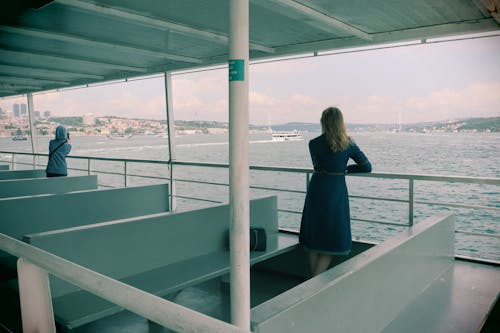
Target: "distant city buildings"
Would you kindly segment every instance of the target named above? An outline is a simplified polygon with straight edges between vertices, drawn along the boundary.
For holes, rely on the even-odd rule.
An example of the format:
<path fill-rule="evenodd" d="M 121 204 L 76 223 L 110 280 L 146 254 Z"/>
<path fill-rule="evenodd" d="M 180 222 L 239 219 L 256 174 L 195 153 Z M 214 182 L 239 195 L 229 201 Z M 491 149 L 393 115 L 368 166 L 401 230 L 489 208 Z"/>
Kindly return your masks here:
<path fill-rule="evenodd" d="M 20 105 L 20 115 L 22 116 L 26 116 L 28 115 L 27 110 L 27 105 L 23 103 L 21 104 Z"/>
<path fill-rule="evenodd" d="M 13 104 L 13 115 L 15 118 L 19 118 L 20 116 L 20 108 L 19 104 Z"/>

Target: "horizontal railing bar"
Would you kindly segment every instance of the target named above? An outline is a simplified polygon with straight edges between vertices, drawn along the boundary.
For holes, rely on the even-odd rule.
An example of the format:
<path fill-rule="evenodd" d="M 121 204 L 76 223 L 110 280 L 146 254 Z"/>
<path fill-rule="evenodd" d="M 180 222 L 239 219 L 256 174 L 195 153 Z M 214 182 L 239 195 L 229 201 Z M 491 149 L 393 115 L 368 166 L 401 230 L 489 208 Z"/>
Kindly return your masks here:
<path fill-rule="evenodd" d="M 500 238 L 500 234 L 492 234 L 476 232 L 471 232 L 459 229 L 457 229 L 456 228 L 455 233 L 459 233 L 464 234 L 478 236 L 485 237 Z"/>
<path fill-rule="evenodd" d="M 402 199 L 397 199 L 382 197 L 383 198 L 367 196 L 363 196 L 349 195 L 349 198 L 363 199 L 374 200 L 385 201 L 396 202 L 407 203 L 410 201 Z"/>
<path fill-rule="evenodd" d="M 136 177 L 141 178 L 154 179 L 169 180 L 169 178 L 158 176 L 148 176 L 133 174 L 127 173 L 127 177 Z"/>
<path fill-rule="evenodd" d="M 181 332 L 241 332 L 250 333 L 248 331 L 174 303 L 114 279 L 81 266 L 3 234 L 0 234 L 0 249 L 20 258 L 24 258 L 35 265 L 64 280 L 141 316 L 170 329 Z"/>
<path fill-rule="evenodd" d="M 390 222 L 374 220 L 366 219 L 360 219 L 352 217 L 351 216 L 351 220 L 356 221 L 374 223 L 381 224 L 392 225 L 408 227 L 408 225 L 395 222 Z M 294 214 L 302 214 L 302 212 L 298 211 L 289 210 L 281 209 L 277 209 L 278 213 L 279 212 Z"/>
<path fill-rule="evenodd" d="M 98 186 L 108 188 L 118 188 L 118 187 L 110 185 L 100 184 L 98 184 Z"/>
<path fill-rule="evenodd" d="M 482 210 L 487 210 L 500 211 L 500 207 L 485 206 L 475 205 L 460 204 L 448 203 L 441 202 L 421 201 L 413 201 L 417 204 L 420 204 L 433 205 L 450 207 L 467 208 Z"/>
<path fill-rule="evenodd" d="M 182 196 L 178 195 L 174 195 L 175 198 L 189 199 L 191 200 L 200 201 L 216 203 L 220 204 L 221 203 L 225 203 L 222 201 L 218 201 L 206 199 L 198 198 L 194 197 Z"/>
<path fill-rule="evenodd" d="M 258 186 L 250 186 L 251 189 L 267 190 L 271 191 L 282 192 L 286 192 L 299 194 L 303 194 L 307 193 L 305 191 L 288 189 L 277 188 L 273 188 Z"/>
<path fill-rule="evenodd" d="M 470 183 L 483 184 L 500 185 L 500 178 L 475 177 L 457 176 L 433 175 L 411 174 L 406 174 L 375 172 L 370 173 L 347 173 L 346 176 L 364 177 L 373 178 L 402 179 L 411 179 L 425 181 L 429 181 Z M 112 158 L 96 157 L 76 156 L 72 155 L 67 158 L 100 160 L 104 161 L 127 162 L 163 164 L 169 164 L 169 161 L 134 159 Z M 298 168 L 250 165 L 250 170 L 265 171 L 276 171 L 296 173 L 313 173 L 313 170 L 309 168 Z M 228 164 L 212 163 L 204 163 L 184 161 L 172 161 L 172 165 L 196 166 L 203 167 L 224 168 L 228 168 Z M 16 152 L 0 151 L 0 154 L 14 154 L 36 156 L 48 156 L 48 154 L 34 153 Z"/>
<path fill-rule="evenodd" d="M 302 212 L 291 210 L 281 209 L 277 209 L 278 212 L 281 212 L 295 214 L 302 214 Z"/>
<path fill-rule="evenodd" d="M 168 165 L 169 163 L 168 161 L 160 160 L 155 160 L 135 159 L 113 158 L 104 157 L 84 156 L 70 155 L 66 158 L 77 159 L 88 159 L 102 161 L 122 162 L 126 161 L 128 163 L 143 163 L 160 164 L 164 164 Z M 41 153 L 34 153 L 18 152 L 14 152 L 0 151 L 0 154 L 11 154 L 22 155 L 39 156 L 43 156 L 47 157 L 49 154 Z"/>
<path fill-rule="evenodd" d="M 224 186 L 228 186 L 230 185 L 226 183 L 214 182 L 210 182 L 198 180 L 192 180 L 180 178 L 174 178 L 174 181 L 183 182 L 193 183 L 209 185 Z"/>
<path fill-rule="evenodd" d="M 199 166 L 217 168 L 228 168 L 229 166 L 228 164 L 210 163 L 202 163 L 183 161 L 172 161 L 173 166 L 174 165 L 193 166 Z"/>
<path fill-rule="evenodd" d="M 408 224 L 403 224 L 395 222 L 390 222 L 374 220 L 366 219 L 361 219 L 352 217 L 351 220 L 355 221 L 364 222 L 375 223 L 379 224 L 392 225 L 406 227 L 408 227 Z"/>

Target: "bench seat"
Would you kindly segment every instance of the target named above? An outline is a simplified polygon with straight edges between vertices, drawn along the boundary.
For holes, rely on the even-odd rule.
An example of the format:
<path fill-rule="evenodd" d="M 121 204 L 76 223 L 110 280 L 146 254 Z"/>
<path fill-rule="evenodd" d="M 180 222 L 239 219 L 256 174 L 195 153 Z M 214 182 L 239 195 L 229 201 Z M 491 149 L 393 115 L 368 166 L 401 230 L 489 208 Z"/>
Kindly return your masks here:
<path fill-rule="evenodd" d="M 0 232 L 20 240 L 25 235 L 91 224 L 124 218 L 164 212 L 169 212 L 169 195 L 168 184 L 157 184 L 144 186 L 75 192 L 63 194 L 23 197 L 18 198 L 0 199 Z M 0 281 L 6 280 L 16 276 L 16 258 L 0 251 Z"/>
<path fill-rule="evenodd" d="M 96 175 L 88 175 L 84 176 L 74 176 L 60 177 L 44 178 L 12 179 L 0 181 L 0 198 L 8 198 L 28 196 L 43 194 L 61 194 L 76 191 L 93 190 L 98 188 L 97 177 Z"/>
<path fill-rule="evenodd" d="M 0 169 L 0 181 L 6 180 L 21 179 L 38 178 L 42 178 L 46 177 L 46 173 L 44 169 L 32 169 L 22 170 L 4 171 Z"/>
<path fill-rule="evenodd" d="M 207 254 L 170 264 L 162 267 L 121 279 L 122 282 L 160 297 L 164 297 L 188 287 L 222 276 L 230 272 L 229 251 Z M 52 299 L 56 321 L 71 329 L 112 315 L 122 311 L 120 307 L 88 292 L 81 290 Z M 264 252 L 251 252 L 251 265 L 255 264 L 289 251 L 298 247 L 298 240 L 296 235 L 281 234 L 272 236 L 277 247 L 270 247 Z"/>
<path fill-rule="evenodd" d="M 441 213 L 418 223 L 396 236 L 389 239 L 338 265 L 251 309 L 252 332 L 261 333 L 276 332 L 299 333 L 328 332 L 332 331 L 349 333 L 360 332 L 380 332 L 397 319 L 403 309 L 420 296 L 427 287 L 453 265 L 454 251 L 454 214 Z"/>
<path fill-rule="evenodd" d="M 158 296 L 164 297 L 190 286 L 225 275 L 230 272 L 230 254 L 225 244 L 229 227 L 229 205 L 225 204 L 197 210 L 177 213 L 156 214 L 155 216 L 135 218 L 26 236 L 25 241 L 81 265 Z M 51 279 L 51 286 L 55 319 L 67 331 L 122 311 L 120 307 L 58 279 Z M 250 209 L 251 223 L 265 228 L 267 232 L 267 250 L 250 252 L 250 264 L 255 264 L 298 248 L 298 239 L 296 235 L 278 232 L 276 204 L 278 200 L 274 197 L 252 200 Z"/>

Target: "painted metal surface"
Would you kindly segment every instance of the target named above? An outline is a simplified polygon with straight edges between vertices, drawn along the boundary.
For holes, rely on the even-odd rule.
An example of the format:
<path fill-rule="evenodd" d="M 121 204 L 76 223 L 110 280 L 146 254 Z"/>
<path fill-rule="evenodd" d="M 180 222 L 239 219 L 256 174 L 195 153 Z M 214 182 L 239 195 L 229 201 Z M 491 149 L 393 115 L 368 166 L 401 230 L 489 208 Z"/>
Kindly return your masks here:
<path fill-rule="evenodd" d="M 0 24 L 1 40 L 3 48 L 0 52 L 3 64 L 0 68 L 0 97 L 84 85 L 136 76 L 182 70 L 203 66 L 226 64 L 231 57 L 229 53 L 230 33 L 228 0 L 189 0 L 184 1 L 164 0 L 137 1 L 129 0 L 54 0 L 38 8 L 27 5 L 34 2 L 21 2 L 16 6 L 2 6 L 3 18 Z M 249 37 L 250 59 L 260 59 L 354 47 L 429 39 L 439 37 L 479 32 L 498 31 L 500 26 L 494 2 L 483 0 L 370 1 L 366 2 L 313 0 L 250 0 Z"/>
<path fill-rule="evenodd" d="M 73 176 L 63 177 L 41 178 L 19 179 L 5 180 L 0 182 L 0 198 L 16 197 L 43 194 L 60 194 L 75 191 L 80 191 L 97 189 L 97 175 L 86 176 Z"/>
<path fill-rule="evenodd" d="M 17 263 L 18 273 L 18 279 L 23 327 L 23 332 L 28 333 L 55 333 L 56 331 L 49 283 L 48 272 L 44 270 L 24 259 L 20 258 Z"/>
<path fill-rule="evenodd" d="M 390 180 L 395 179 L 408 180 L 410 185 L 416 181 L 431 181 L 442 184 L 452 183 L 500 185 L 500 178 L 473 177 L 438 175 L 412 174 L 386 173 L 373 173 L 365 174 L 362 173 L 358 174 L 348 174 L 347 177 L 364 177 Z M 468 208 L 487 211 L 499 212 L 500 208 L 491 204 L 487 205 L 473 205 L 449 202 L 442 202 L 426 200 L 416 200 L 414 191 L 409 186 L 409 199 L 398 199 L 374 196 L 363 196 L 351 195 L 350 198 L 357 198 L 393 202 L 408 203 L 409 218 L 414 208 L 412 205 L 419 204 L 458 208 Z M 158 165 L 158 164 L 169 165 L 167 161 L 91 157 L 81 156 L 70 156 L 70 158 L 86 160 L 90 168 L 90 161 L 129 162 Z M 307 175 L 312 173 L 312 169 L 263 166 L 249 165 L 250 171 L 259 171 L 282 172 L 293 174 L 302 173 L 306 175 L 306 189 L 308 182 Z M 228 164 L 206 163 L 183 161 L 172 161 L 173 167 L 188 166 L 193 166 L 205 168 L 228 168 Z M 301 193 L 305 194 L 305 190 L 292 190 L 284 188 L 256 186 L 250 184 L 250 189 L 257 189 L 268 190 L 276 192 L 297 193 Z M 181 182 L 227 186 L 227 183 L 176 178 L 176 181 Z M 12 165 L 12 169 L 24 164 L 19 162 L 15 162 L 16 155 L 25 156 L 33 155 L 29 153 L 8 152 L 0 151 L 0 154 L 6 154 L 10 156 L 14 162 Z M 353 220 L 388 225 L 408 225 L 394 222 L 369 219 L 353 218 Z M 199 196 L 182 196 L 182 198 L 203 202 L 222 203 L 221 201 L 214 201 L 213 199 Z M 144 174 L 134 174 L 133 177 L 162 180 L 169 180 L 169 177 L 162 177 Z M 479 235 L 483 237 L 491 237 L 496 238 L 500 237 L 498 234 L 480 233 L 474 232 L 474 235 Z M 278 211 L 301 215 L 301 211 L 290 210 L 279 208 Z M 471 230 L 460 229 L 456 232 L 471 234 Z M 89 169 L 83 170 L 97 174 L 101 172 L 97 170 Z M 115 172 L 106 172 L 106 173 L 119 175 L 126 177 L 123 173 Z M 46 154 L 37 154 L 37 156 L 46 156 Z"/>
<path fill-rule="evenodd" d="M 0 233 L 0 249 L 22 258 L 28 258 L 31 263 L 81 288 L 97 294 L 121 306 L 161 325 L 179 332 L 205 332 L 209 333 L 242 332 L 250 332 L 186 308 L 127 285 L 123 283 L 70 262 L 61 258 L 4 235 Z"/>
<path fill-rule="evenodd" d="M 452 264 L 454 257 L 454 218 L 452 214 L 442 214 L 428 219 L 408 229 L 406 233 L 396 236 L 276 297 L 252 310 L 252 329 L 256 332 L 331 332 L 379 332 L 398 316 L 401 310 L 418 297 L 424 289 Z"/>
<path fill-rule="evenodd" d="M 230 64 L 229 79 L 229 177 L 230 231 L 231 293 L 231 320 L 233 324 L 246 330 L 250 330 L 250 259 L 249 230 L 250 222 L 249 199 L 249 159 L 248 155 L 249 147 L 248 133 L 249 113 L 249 74 L 248 70 L 249 52 L 249 0 L 229 0 L 229 62 L 241 64 L 232 70 Z"/>
<path fill-rule="evenodd" d="M 6 171 L 0 170 L 0 181 L 4 180 L 15 179 L 37 178 L 39 178 L 46 177 L 46 173 L 44 169 L 28 170 L 30 169 L 26 170 L 11 170 L 13 171 L 4 170 Z"/>

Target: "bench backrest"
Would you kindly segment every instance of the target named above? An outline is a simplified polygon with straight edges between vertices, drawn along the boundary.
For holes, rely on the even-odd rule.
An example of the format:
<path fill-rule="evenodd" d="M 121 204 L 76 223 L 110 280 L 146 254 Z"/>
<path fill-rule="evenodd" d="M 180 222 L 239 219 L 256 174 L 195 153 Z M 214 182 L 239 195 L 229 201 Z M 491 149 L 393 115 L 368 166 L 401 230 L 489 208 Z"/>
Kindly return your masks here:
<path fill-rule="evenodd" d="M 144 272 L 173 263 L 202 255 L 226 250 L 230 216 L 229 205 L 225 204 L 202 209 L 175 213 L 159 214 L 149 217 L 134 218 L 83 227 L 30 235 L 23 238 L 29 243 L 81 265 L 118 279 Z M 264 227 L 269 234 L 278 232 L 277 211 L 277 200 L 275 196 L 252 200 L 250 204 L 250 214 L 251 224 Z M 54 298 L 77 289 L 60 280 L 52 279 L 51 285 Z"/>
<path fill-rule="evenodd" d="M 10 171 L 4 170 L 6 171 L 0 171 L 0 180 L 22 179 L 31 178 L 39 178 L 46 177 L 46 173 L 45 170 L 41 169 L 35 169 L 37 170 L 30 169 L 26 169 L 28 170 L 16 170 Z"/>
<path fill-rule="evenodd" d="M 9 170 L 9 168 L 10 168 L 8 164 L 0 164 L 0 170 Z"/>
<path fill-rule="evenodd" d="M 57 194 L 77 191 L 97 189 L 97 175 L 89 175 L 87 176 L 72 176 L 64 177 L 42 178 L 19 179 L 0 181 L 0 198 L 16 197 L 43 194 Z"/>
<path fill-rule="evenodd" d="M 454 215 L 440 215 L 419 223 L 400 235 L 390 239 L 323 273 L 252 309 L 252 332 L 285 332 L 289 333 L 300 332 L 379 332 L 391 322 L 405 306 L 417 297 L 427 285 L 452 263 L 454 256 Z"/>
<path fill-rule="evenodd" d="M 0 200 L 0 232 L 19 239 L 28 234 L 73 227 L 106 221 L 169 211 L 168 184 L 153 185 L 77 192 L 64 194 L 16 198 Z"/>

